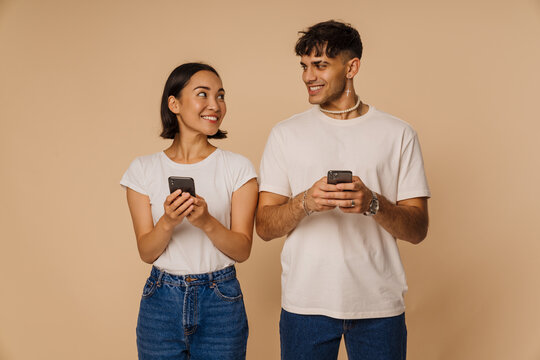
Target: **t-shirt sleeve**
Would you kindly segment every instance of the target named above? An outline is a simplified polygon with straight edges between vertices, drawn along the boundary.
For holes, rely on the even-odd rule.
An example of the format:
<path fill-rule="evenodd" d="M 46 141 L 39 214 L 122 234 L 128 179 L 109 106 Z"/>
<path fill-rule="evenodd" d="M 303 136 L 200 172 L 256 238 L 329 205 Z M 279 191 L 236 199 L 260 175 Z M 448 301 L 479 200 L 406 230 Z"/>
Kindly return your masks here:
<path fill-rule="evenodd" d="M 244 157 L 239 155 L 237 158 L 237 163 L 236 170 L 234 175 L 233 184 L 233 192 L 237 190 L 250 180 L 254 178 L 257 178 L 257 174 L 253 165 L 250 160 Z"/>
<path fill-rule="evenodd" d="M 260 170 L 260 187 L 259 191 L 265 191 L 274 193 L 285 196 L 290 197 L 292 193 L 289 180 L 286 169 L 286 159 L 284 155 L 284 149 L 281 141 L 275 128 L 270 133 L 261 161 Z"/>
<path fill-rule="evenodd" d="M 419 141 L 415 132 L 408 142 L 406 142 L 403 148 L 400 161 L 397 197 L 397 201 L 419 197 L 429 197 L 431 196 L 424 169 L 424 164 Z"/>
<path fill-rule="evenodd" d="M 148 191 L 146 190 L 146 186 L 144 172 L 142 163 L 140 158 L 136 158 L 130 165 L 122 177 L 120 183 L 121 186 L 127 188 L 129 187 L 133 190 L 145 195 L 148 195 Z"/>

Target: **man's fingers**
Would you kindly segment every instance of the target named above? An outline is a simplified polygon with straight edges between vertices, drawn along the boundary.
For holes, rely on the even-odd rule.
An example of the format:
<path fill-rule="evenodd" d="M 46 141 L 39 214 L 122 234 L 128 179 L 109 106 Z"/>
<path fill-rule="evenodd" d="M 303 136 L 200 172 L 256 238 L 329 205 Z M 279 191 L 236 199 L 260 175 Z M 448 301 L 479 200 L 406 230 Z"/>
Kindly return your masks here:
<path fill-rule="evenodd" d="M 354 183 L 341 183 L 336 185 L 336 187 L 338 190 L 339 191 L 355 191 L 360 189 L 360 183 L 356 182 L 352 182 Z"/>
<path fill-rule="evenodd" d="M 355 191 L 359 190 L 366 185 L 364 185 L 364 184 L 359 177 L 355 176 L 353 178 L 353 182 L 349 183 L 341 183 L 336 185 L 339 190 Z"/>
<path fill-rule="evenodd" d="M 319 190 L 326 192 L 332 192 L 339 191 L 339 190 L 336 185 L 332 184 L 321 183 L 320 185 L 319 183 Z"/>
<path fill-rule="evenodd" d="M 360 203 L 357 199 L 347 199 L 343 200 L 333 199 L 326 199 L 324 203 L 322 203 L 322 205 L 347 208 L 357 207 L 361 204 Z"/>
<path fill-rule="evenodd" d="M 350 200 L 359 198 L 359 194 L 354 192 L 328 192 L 321 194 L 320 198 L 327 199 Z"/>

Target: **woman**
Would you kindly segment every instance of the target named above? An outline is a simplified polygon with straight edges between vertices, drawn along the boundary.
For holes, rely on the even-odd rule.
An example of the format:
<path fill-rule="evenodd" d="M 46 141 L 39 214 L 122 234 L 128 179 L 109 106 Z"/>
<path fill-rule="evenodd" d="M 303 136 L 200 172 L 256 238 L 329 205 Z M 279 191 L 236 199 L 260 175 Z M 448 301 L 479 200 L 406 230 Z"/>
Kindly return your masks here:
<path fill-rule="evenodd" d="M 162 138 L 174 139 L 170 147 L 161 152 L 135 158 L 120 182 L 127 190 L 127 199 L 133 222 L 140 257 L 145 262 L 154 266 L 143 290 L 137 326 L 137 342 L 139 359 L 245 359 L 248 327 L 241 290 L 235 274 L 234 263 L 245 261 L 250 255 L 252 241 L 253 225 L 258 189 L 255 170 L 250 162 L 243 156 L 216 148 L 207 140 L 225 138 L 227 133 L 218 129 L 226 113 L 225 94 L 221 80 L 216 70 L 208 65 L 199 63 L 187 63 L 176 68 L 167 80 L 161 102 Z M 194 181 L 196 196 L 180 189 L 169 194 L 168 180 L 170 176 L 192 177 Z"/>

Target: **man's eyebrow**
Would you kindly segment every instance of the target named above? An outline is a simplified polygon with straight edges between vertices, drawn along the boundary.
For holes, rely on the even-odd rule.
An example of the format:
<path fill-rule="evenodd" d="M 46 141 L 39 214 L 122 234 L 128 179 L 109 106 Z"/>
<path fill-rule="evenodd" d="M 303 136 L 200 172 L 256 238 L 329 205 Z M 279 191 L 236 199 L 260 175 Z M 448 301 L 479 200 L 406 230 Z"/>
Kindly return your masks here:
<path fill-rule="evenodd" d="M 316 61 L 312 61 L 311 64 L 313 65 L 328 64 L 330 63 L 324 60 L 318 60 Z M 301 61 L 300 64 L 302 66 L 306 66 L 304 62 Z"/>

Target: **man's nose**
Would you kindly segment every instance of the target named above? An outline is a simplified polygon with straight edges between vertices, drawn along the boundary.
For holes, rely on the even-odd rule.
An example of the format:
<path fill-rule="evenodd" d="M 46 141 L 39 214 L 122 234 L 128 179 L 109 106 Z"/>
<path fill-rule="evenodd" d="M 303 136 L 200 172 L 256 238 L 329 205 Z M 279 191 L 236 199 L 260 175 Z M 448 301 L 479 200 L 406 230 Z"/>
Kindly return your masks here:
<path fill-rule="evenodd" d="M 304 72 L 304 80 L 307 84 L 307 82 L 312 82 L 316 80 L 316 76 L 314 72 L 311 67 L 308 67 Z"/>

